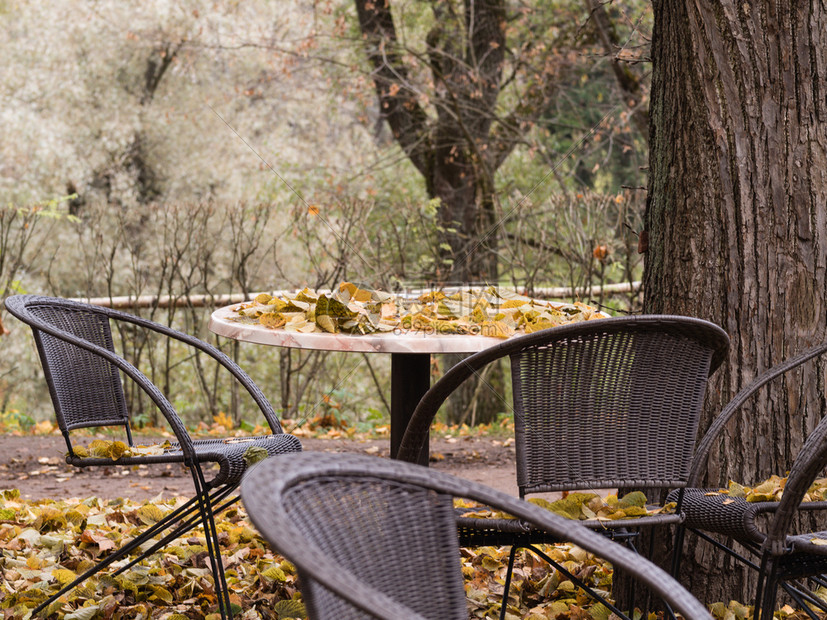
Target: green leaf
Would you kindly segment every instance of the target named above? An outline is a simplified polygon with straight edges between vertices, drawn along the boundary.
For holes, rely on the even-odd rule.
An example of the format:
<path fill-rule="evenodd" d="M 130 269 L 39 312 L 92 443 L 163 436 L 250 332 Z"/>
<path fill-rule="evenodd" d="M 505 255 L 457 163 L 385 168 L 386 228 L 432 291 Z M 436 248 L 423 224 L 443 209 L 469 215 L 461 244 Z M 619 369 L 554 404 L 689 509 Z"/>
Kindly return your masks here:
<path fill-rule="evenodd" d="M 140 507 L 137 511 L 138 518 L 146 525 L 153 525 L 161 521 L 164 517 L 163 511 L 155 505 L 147 504 Z"/>
<path fill-rule="evenodd" d="M 633 491 L 620 498 L 619 503 L 621 507 L 635 506 L 640 507 L 645 507 L 647 500 L 645 494 L 640 491 Z"/>
<path fill-rule="evenodd" d="M 589 613 L 594 620 L 608 620 L 611 614 L 611 612 L 608 607 L 601 603 L 596 603 L 589 611 Z"/>
<path fill-rule="evenodd" d="M 272 610 L 277 613 L 280 620 L 288 618 L 302 619 L 307 617 L 307 613 L 304 606 L 300 601 L 292 600 L 280 600 L 273 605 Z"/>
<path fill-rule="evenodd" d="M 244 453 L 243 458 L 248 467 L 251 467 L 252 465 L 269 457 L 269 453 L 266 448 L 259 446 L 250 446 Z"/>
<path fill-rule="evenodd" d="M 261 576 L 271 581 L 285 582 L 286 576 L 283 570 L 277 566 L 272 566 L 265 570 L 261 572 Z"/>

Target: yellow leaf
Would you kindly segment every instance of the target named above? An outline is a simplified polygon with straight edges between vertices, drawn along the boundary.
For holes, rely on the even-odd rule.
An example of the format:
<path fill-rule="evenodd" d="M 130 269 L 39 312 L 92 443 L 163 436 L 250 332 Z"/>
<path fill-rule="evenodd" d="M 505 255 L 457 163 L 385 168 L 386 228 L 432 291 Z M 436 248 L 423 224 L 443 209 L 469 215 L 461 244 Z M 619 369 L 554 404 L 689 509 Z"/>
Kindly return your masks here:
<path fill-rule="evenodd" d="M 338 333 L 338 327 L 336 321 L 328 315 L 316 315 L 316 323 L 325 331 L 329 333 Z"/>
<path fill-rule="evenodd" d="M 639 506 L 627 506 L 622 510 L 626 517 L 633 517 L 646 516 L 648 513 L 645 507 Z"/>
<path fill-rule="evenodd" d="M 302 619 L 307 617 L 307 613 L 304 606 L 300 601 L 283 599 L 276 602 L 272 608 L 277 615 L 279 619 Z"/>
<path fill-rule="evenodd" d="M 278 328 L 283 326 L 286 322 L 285 316 L 278 312 L 267 312 L 259 315 L 259 321 L 261 325 L 271 328 Z"/>
<path fill-rule="evenodd" d="M 47 420 L 42 421 L 37 423 L 34 427 L 34 433 L 38 435 L 46 434 L 50 434 L 55 428 L 51 421 Z"/>
<path fill-rule="evenodd" d="M 645 507 L 647 500 L 645 494 L 639 491 L 634 491 L 624 495 L 619 501 L 620 506 L 630 506 Z"/>
<path fill-rule="evenodd" d="M 284 582 L 286 578 L 284 571 L 280 568 L 276 566 L 271 566 L 264 571 L 260 573 L 262 577 L 264 577 L 270 581 Z"/>
<path fill-rule="evenodd" d="M 58 508 L 50 506 L 43 506 L 40 511 L 34 524 L 38 530 L 43 531 L 65 527 L 67 521 L 63 512 Z"/>
<path fill-rule="evenodd" d="M 527 305 L 525 300 L 517 299 L 511 299 L 513 300 L 508 300 L 501 304 L 500 307 L 502 309 L 516 308 L 520 308 Z"/>
<path fill-rule="evenodd" d="M 87 448 L 90 454 L 95 457 L 107 457 L 109 453 L 111 442 L 103 440 L 97 439 L 91 442 Z"/>
<path fill-rule="evenodd" d="M 229 416 L 226 412 L 220 411 L 217 415 L 213 416 L 213 420 L 216 425 L 224 427 L 224 429 L 228 430 L 232 430 L 234 427 L 234 422 L 231 416 Z"/>
<path fill-rule="evenodd" d="M 120 441 L 113 441 L 109 447 L 106 455 L 114 461 L 126 455 L 127 457 L 129 454 L 129 447 L 124 442 Z"/>
<path fill-rule="evenodd" d="M 151 504 L 146 504 L 137 509 L 137 516 L 145 525 L 152 525 L 162 520 L 164 516 L 164 514 L 162 510 L 156 506 Z"/>
<path fill-rule="evenodd" d="M 556 326 L 557 324 L 549 320 L 541 319 L 536 321 L 530 322 L 526 322 L 524 326 L 525 333 L 532 333 L 546 329 L 552 328 Z"/>
<path fill-rule="evenodd" d="M 153 593 L 150 597 L 150 600 L 154 599 L 158 599 L 162 601 L 167 604 L 172 604 L 173 600 L 173 596 L 171 592 L 162 587 L 158 586 L 152 586 Z"/>
<path fill-rule="evenodd" d="M 78 575 L 72 571 L 64 568 L 60 568 L 55 570 L 51 573 L 61 586 L 64 586 L 72 582 Z"/>
<path fill-rule="evenodd" d="M 488 337 L 492 337 L 504 339 L 508 338 L 514 334 L 515 330 L 511 328 L 502 320 L 496 320 L 492 321 L 485 321 L 480 327 L 480 335 Z"/>
<path fill-rule="evenodd" d="M 747 489 L 743 486 L 734 481 L 730 481 L 728 488 L 728 495 L 731 497 L 745 497 Z"/>

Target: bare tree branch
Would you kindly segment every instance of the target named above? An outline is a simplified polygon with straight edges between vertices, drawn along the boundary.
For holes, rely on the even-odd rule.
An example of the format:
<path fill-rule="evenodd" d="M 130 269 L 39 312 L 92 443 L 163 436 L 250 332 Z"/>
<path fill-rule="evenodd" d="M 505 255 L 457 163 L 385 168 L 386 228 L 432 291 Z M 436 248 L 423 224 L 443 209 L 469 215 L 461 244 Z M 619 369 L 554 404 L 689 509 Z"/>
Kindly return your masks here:
<path fill-rule="evenodd" d="M 395 138 L 408 155 L 416 168 L 428 179 L 430 175 L 430 164 L 427 115 L 410 89 L 400 87 L 400 83 L 408 80 L 409 70 L 398 52 L 398 41 L 389 3 L 378 0 L 355 0 L 357 12 L 368 60 L 374 68 L 373 78 L 379 102 L 381 116 L 387 120 Z"/>

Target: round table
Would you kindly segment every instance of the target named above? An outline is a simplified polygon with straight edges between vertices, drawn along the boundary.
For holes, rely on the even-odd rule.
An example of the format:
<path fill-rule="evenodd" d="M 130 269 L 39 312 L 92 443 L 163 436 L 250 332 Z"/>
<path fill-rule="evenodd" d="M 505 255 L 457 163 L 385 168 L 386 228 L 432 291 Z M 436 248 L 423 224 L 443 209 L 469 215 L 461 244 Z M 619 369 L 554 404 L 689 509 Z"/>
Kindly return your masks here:
<path fill-rule="evenodd" d="M 391 457 L 395 458 L 413 411 L 421 398 L 430 386 L 430 355 L 455 353 L 462 354 L 471 354 L 501 343 L 502 339 L 472 335 L 441 334 L 424 332 L 382 333 L 359 335 L 340 333 L 301 333 L 269 328 L 256 323 L 236 321 L 238 303 L 212 312 L 209 328 L 214 333 L 240 341 L 275 346 L 313 350 L 367 353 L 391 353 Z M 426 443 L 418 460 L 419 464 L 428 465 L 428 447 Z"/>

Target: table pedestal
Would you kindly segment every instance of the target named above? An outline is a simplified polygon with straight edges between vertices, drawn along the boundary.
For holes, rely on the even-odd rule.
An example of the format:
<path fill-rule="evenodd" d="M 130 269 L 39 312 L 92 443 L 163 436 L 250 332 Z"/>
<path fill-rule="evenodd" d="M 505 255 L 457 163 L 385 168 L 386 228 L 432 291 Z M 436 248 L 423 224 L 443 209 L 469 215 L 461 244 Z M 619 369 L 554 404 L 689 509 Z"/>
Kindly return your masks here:
<path fill-rule="evenodd" d="M 408 423 L 415 409 L 421 398 L 430 387 L 430 354 L 416 353 L 393 353 L 391 375 L 392 379 L 391 392 L 391 423 L 390 452 L 391 458 L 396 458 Z M 429 446 L 427 440 L 420 453 L 417 463 L 428 467 L 429 457 Z"/>

